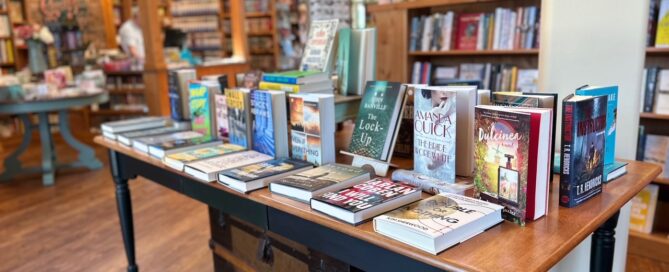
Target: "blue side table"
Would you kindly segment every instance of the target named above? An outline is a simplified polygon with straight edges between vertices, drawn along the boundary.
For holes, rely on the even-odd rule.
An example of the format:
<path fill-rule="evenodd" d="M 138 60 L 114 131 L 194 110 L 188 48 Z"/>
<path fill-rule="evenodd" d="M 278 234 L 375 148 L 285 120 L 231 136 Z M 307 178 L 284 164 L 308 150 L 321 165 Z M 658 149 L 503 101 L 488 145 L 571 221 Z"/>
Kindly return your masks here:
<path fill-rule="evenodd" d="M 6 182 L 16 175 L 22 173 L 42 173 L 43 186 L 50 186 L 54 184 L 54 177 L 56 169 L 79 167 L 85 167 L 89 169 L 97 169 L 102 167 L 102 163 L 97 158 L 92 148 L 75 139 L 71 133 L 69 123 L 69 110 L 72 108 L 86 106 L 96 103 L 106 102 L 109 98 L 108 93 L 102 93 L 51 99 L 28 101 L 0 101 L 0 114 L 18 115 L 24 125 L 25 129 L 21 145 L 4 160 L 5 171 L 0 176 L 0 182 Z M 59 130 L 65 141 L 79 153 L 77 161 L 65 164 L 57 164 L 48 116 L 49 112 L 57 112 L 59 117 Z M 30 144 L 32 139 L 32 132 L 34 128 L 39 128 L 42 153 L 42 162 L 41 167 L 23 168 L 18 158 L 27 148 Z M 38 125 L 33 125 L 29 119 L 30 114 L 38 114 Z"/>

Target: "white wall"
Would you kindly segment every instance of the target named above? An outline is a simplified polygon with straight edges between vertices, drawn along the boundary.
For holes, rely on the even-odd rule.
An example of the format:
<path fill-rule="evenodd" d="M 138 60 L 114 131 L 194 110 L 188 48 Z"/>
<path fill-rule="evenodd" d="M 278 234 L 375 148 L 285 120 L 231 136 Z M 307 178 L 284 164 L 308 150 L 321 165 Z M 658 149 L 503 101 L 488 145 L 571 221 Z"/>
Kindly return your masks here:
<path fill-rule="evenodd" d="M 616 156 L 620 158 L 635 159 L 637 135 L 639 119 L 639 97 L 642 73 L 645 56 L 645 45 L 649 0 L 542 0 L 539 66 L 539 89 L 548 92 L 559 92 L 560 99 L 572 93 L 574 89 L 586 84 L 595 85 L 619 85 L 616 148 Z M 614 264 L 614 271 L 624 271 L 629 219 L 629 204 L 621 212 L 616 233 L 616 244 Z M 552 270 L 563 271 L 588 271 L 589 265 L 582 254 L 571 254 Z M 590 254 L 589 239 L 578 248 L 577 252 Z M 559 107 L 558 118 L 557 135 L 561 135 L 561 107 Z"/>

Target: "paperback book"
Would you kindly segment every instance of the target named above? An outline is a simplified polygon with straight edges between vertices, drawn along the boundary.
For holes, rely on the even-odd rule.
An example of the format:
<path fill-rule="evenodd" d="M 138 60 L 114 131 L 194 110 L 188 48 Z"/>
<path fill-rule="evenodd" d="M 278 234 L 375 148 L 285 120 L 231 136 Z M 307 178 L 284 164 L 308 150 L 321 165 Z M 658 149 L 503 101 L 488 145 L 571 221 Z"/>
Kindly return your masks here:
<path fill-rule="evenodd" d="M 446 181 L 451 183 L 455 182 L 456 116 L 456 102 L 457 92 L 443 87 L 425 87 L 418 89 L 417 87 L 414 97 L 414 171 L 427 176 Z"/>
<path fill-rule="evenodd" d="M 316 94 L 290 94 L 289 98 L 290 114 L 291 145 L 292 149 L 291 156 L 294 159 L 307 161 L 317 166 L 335 162 L 334 133 L 335 133 L 334 114 L 334 95 Z"/>
<path fill-rule="evenodd" d="M 193 149 L 206 147 L 213 146 L 221 144 L 220 140 L 216 138 L 212 138 L 211 136 L 201 136 L 201 137 L 185 139 L 177 139 L 163 142 L 155 144 L 149 146 L 149 154 L 154 157 L 162 159 L 167 155 Z"/>
<path fill-rule="evenodd" d="M 181 69 L 177 70 L 170 70 L 168 74 L 168 87 L 171 115 L 172 119 L 176 121 L 186 121 L 190 120 L 189 95 L 189 89 L 188 85 L 190 81 L 196 80 L 196 71 L 193 69 Z"/>
<path fill-rule="evenodd" d="M 171 141 L 178 140 L 183 140 L 202 137 L 203 135 L 197 132 L 191 131 L 181 131 L 179 132 L 143 137 L 135 139 L 132 144 L 133 149 L 145 153 L 149 154 L 149 146 Z"/>
<path fill-rule="evenodd" d="M 216 136 L 221 139 L 228 139 L 229 135 L 228 114 L 228 109 L 226 100 L 226 96 L 223 94 L 215 94 L 214 97 L 216 126 L 215 131 Z"/>
<path fill-rule="evenodd" d="M 147 129 L 163 127 L 167 125 L 167 119 L 162 117 L 152 116 L 147 117 L 143 117 L 124 120 L 108 122 L 101 124 L 101 129 L 103 133 L 104 137 L 114 140 L 116 140 L 116 134 L 130 131 Z"/>
<path fill-rule="evenodd" d="M 250 150 L 251 151 L 242 151 L 229 154 L 196 161 L 188 163 L 184 166 L 184 172 L 202 181 L 209 182 L 217 180 L 217 174 L 220 172 L 238 167 L 252 164 L 271 160 L 273 158 L 265 154 Z"/>
<path fill-rule="evenodd" d="M 141 130 L 132 131 L 121 133 L 117 135 L 117 141 L 127 146 L 132 146 L 133 139 L 144 137 L 158 135 L 167 134 L 182 131 L 185 129 L 174 127 L 159 127 L 161 128 L 156 128 Z"/>
<path fill-rule="evenodd" d="M 257 163 L 228 170 L 219 173 L 218 182 L 235 190 L 242 192 L 247 192 L 262 188 L 267 187 L 269 183 L 300 172 L 313 168 L 312 164 L 302 161 L 290 159 L 277 159 L 268 161 Z"/>
<path fill-rule="evenodd" d="M 498 106 L 482 106 L 476 106 L 475 139 L 475 164 L 474 179 L 475 191 L 474 196 L 486 201 L 504 206 L 503 217 L 508 220 L 523 226 L 527 220 L 534 220 L 546 214 L 547 210 L 549 176 L 551 175 L 550 154 L 551 117 L 552 109 L 514 108 Z"/>
<path fill-rule="evenodd" d="M 266 154 L 273 157 L 284 158 L 289 156 L 288 140 L 286 103 L 285 92 L 279 91 L 264 91 L 256 90 L 251 92 L 251 111 L 253 118 L 253 139 L 252 143 L 253 150 Z"/>
<path fill-rule="evenodd" d="M 179 171 L 183 171 L 185 164 L 199 160 L 211 158 L 228 154 L 241 151 L 244 151 L 244 148 L 240 146 L 226 143 L 227 144 L 220 144 L 215 146 L 200 148 L 172 154 L 165 156 L 163 160 L 166 165 Z"/>
<path fill-rule="evenodd" d="M 327 192 L 311 199 L 310 204 L 311 208 L 317 211 L 321 212 L 348 223 L 356 225 L 382 213 L 386 212 L 419 200 L 421 196 L 421 190 L 412 185 L 399 182 L 395 182 L 387 178 L 379 178 L 374 179 L 350 186 L 335 192 Z"/>
<path fill-rule="evenodd" d="M 600 193 L 602 189 L 605 149 L 607 110 L 607 96 L 598 96 L 594 97 L 570 95 L 563 100 L 562 148 L 561 153 L 562 169 L 560 179 L 559 202 L 561 206 L 574 207 Z"/>
<path fill-rule="evenodd" d="M 383 235 L 435 255 L 472 237 L 496 225 L 502 221 L 502 206 L 456 194 L 442 193 L 397 209 L 377 217 L 373 221 L 374 230 Z"/>
<path fill-rule="evenodd" d="M 371 176 L 369 172 L 360 168 L 339 164 L 332 163 L 292 175 L 286 177 L 275 182 L 270 183 L 270 192 L 282 195 L 304 202 L 308 202 L 314 196 L 327 192 L 339 190 L 346 187 L 364 180 L 369 180 Z"/>
<path fill-rule="evenodd" d="M 215 135 L 213 129 L 215 114 L 213 107 L 213 97 L 214 93 L 204 85 L 204 82 L 191 82 L 189 85 L 189 105 L 191 120 L 191 126 L 192 130 L 200 133 L 206 136 L 210 136 Z"/>
<path fill-rule="evenodd" d="M 349 152 L 382 161 L 387 161 L 391 152 L 397 136 L 398 126 L 401 119 L 404 102 L 406 87 L 397 82 L 375 81 L 368 81 L 365 90 L 360 106 L 349 146 Z"/>
<path fill-rule="evenodd" d="M 230 132 L 229 133 L 229 141 L 234 144 L 239 145 L 245 148 L 250 148 L 252 145 L 252 133 L 251 118 L 249 90 L 247 89 L 226 89 L 225 93 L 228 110 L 228 119 Z"/>

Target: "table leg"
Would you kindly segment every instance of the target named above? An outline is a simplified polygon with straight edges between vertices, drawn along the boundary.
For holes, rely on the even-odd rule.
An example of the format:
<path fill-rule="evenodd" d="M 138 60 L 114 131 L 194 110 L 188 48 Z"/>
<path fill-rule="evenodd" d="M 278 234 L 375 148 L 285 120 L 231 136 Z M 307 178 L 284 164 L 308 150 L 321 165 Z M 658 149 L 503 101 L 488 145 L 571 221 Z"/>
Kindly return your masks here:
<path fill-rule="evenodd" d="M 53 147 L 50 126 L 48 118 L 48 113 L 44 112 L 38 113 L 39 121 L 39 127 L 41 144 L 42 154 L 42 178 L 44 186 L 52 186 L 54 183 L 54 175 L 55 169 L 54 164 Z"/>
<path fill-rule="evenodd" d="M 135 260 L 135 246 L 132 209 L 130 193 L 128 185 L 128 178 L 123 176 L 119 167 L 118 159 L 116 151 L 110 150 L 109 155 L 110 166 L 116 189 L 115 193 L 117 202 L 117 207 L 121 228 L 128 265 L 127 270 L 130 272 L 135 272 L 139 270 Z"/>
<path fill-rule="evenodd" d="M 615 229 L 618 223 L 619 211 L 612 216 L 593 233 L 592 238 L 591 254 L 590 267 L 590 271 L 594 272 L 607 271 L 607 272 L 612 270 L 615 245 Z"/>
<path fill-rule="evenodd" d="M 69 117 L 68 110 L 60 110 L 59 113 L 59 124 L 60 132 L 66 142 L 72 147 L 79 152 L 78 159 L 79 160 L 71 164 L 76 167 L 83 166 L 88 168 L 92 170 L 102 168 L 102 163 L 95 157 L 95 151 L 90 147 L 78 141 L 71 133 L 69 123 Z"/>
<path fill-rule="evenodd" d="M 24 127 L 24 133 L 22 141 L 19 147 L 8 156 L 4 159 L 4 172 L 0 176 L 0 181 L 8 181 L 15 175 L 21 172 L 23 168 L 21 163 L 18 158 L 29 146 L 31 142 L 32 138 L 32 129 L 33 127 L 30 121 L 29 115 L 26 114 L 17 116 L 21 119 Z"/>

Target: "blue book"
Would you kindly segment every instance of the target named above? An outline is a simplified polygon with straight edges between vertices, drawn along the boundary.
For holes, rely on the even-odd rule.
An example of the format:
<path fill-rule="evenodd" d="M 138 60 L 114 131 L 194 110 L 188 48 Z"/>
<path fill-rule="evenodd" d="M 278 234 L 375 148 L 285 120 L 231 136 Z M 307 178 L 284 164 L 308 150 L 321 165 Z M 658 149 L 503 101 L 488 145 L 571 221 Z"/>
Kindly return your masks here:
<path fill-rule="evenodd" d="M 605 157 L 604 164 L 608 165 L 615 162 L 616 121 L 617 109 L 618 86 L 610 86 L 604 87 L 588 86 L 588 87 L 577 89 L 574 94 L 581 96 L 607 96 L 607 110 L 606 129 L 605 133 L 606 137 L 605 148 Z"/>
<path fill-rule="evenodd" d="M 252 146 L 253 150 L 260 152 L 273 157 L 283 158 L 288 156 L 287 116 L 285 91 L 264 91 L 256 90 L 251 93 L 251 113 L 253 117 L 253 137 Z"/>

